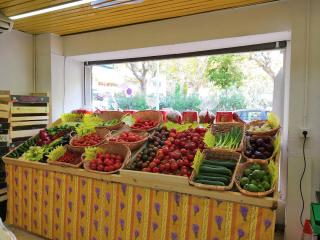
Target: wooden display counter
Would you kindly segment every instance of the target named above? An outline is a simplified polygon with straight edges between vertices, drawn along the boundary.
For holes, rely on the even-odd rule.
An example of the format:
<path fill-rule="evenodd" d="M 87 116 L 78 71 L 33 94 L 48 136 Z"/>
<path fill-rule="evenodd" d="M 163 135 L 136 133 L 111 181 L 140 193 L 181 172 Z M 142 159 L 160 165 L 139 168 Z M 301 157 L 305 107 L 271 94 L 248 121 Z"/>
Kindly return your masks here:
<path fill-rule="evenodd" d="M 174 240 L 195 239 L 223 240 L 221 239 L 242 240 L 248 239 L 257 240 L 269 240 L 274 239 L 274 231 L 278 193 L 274 197 L 258 198 L 248 197 L 236 192 L 227 192 L 209 191 L 198 189 L 189 185 L 186 178 L 159 174 L 145 173 L 123 170 L 118 174 L 107 175 L 91 173 L 81 169 L 74 169 L 14 159 L 5 158 L 8 188 L 8 200 L 7 223 L 49 239 L 66 240 L 76 239 L 95 240 L 109 239 L 123 240 L 170 239 Z"/>

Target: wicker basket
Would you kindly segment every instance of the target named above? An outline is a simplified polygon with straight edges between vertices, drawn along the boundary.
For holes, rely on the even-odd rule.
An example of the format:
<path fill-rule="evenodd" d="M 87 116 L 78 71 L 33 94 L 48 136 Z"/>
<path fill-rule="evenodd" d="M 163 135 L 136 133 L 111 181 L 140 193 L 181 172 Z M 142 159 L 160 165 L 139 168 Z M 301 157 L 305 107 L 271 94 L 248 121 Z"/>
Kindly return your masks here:
<path fill-rule="evenodd" d="M 217 161 L 222 160 L 233 160 L 237 162 L 237 163 L 233 172 L 231 180 L 228 186 L 219 186 L 203 184 L 194 182 L 193 180 L 197 173 L 193 170 L 189 180 L 190 185 L 192 185 L 198 188 L 210 190 L 226 191 L 232 189 L 235 179 L 236 174 L 239 164 L 241 158 L 241 154 L 236 152 L 224 151 L 222 150 L 216 151 L 208 149 L 203 150 L 204 158 L 204 159 L 209 160 L 211 160 L 209 158 L 213 159 Z"/>
<path fill-rule="evenodd" d="M 143 132 L 129 131 L 134 133 L 143 137 L 143 139 L 139 141 L 135 142 L 118 142 L 110 141 L 111 136 L 110 135 L 107 139 L 107 142 L 110 143 L 118 144 L 128 146 L 131 151 L 135 150 L 139 148 L 148 140 L 149 134 L 147 132 Z M 118 136 L 123 132 L 120 132 L 116 134 L 111 137 L 116 137 Z"/>
<path fill-rule="evenodd" d="M 79 158 L 80 156 L 81 160 L 78 164 L 73 164 L 62 162 L 56 161 L 58 160 L 53 161 L 49 159 L 47 161 L 48 164 L 56 165 L 61 166 L 67 167 L 80 168 L 82 166 L 83 162 L 82 156 L 83 150 L 81 149 L 76 149 L 72 148 L 68 145 L 65 146 L 65 147 L 67 151 L 70 151 L 79 153 Z"/>
<path fill-rule="evenodd" d="M 268 191 L 262 192 L 251 192 L 246 190 L 242 188 L 240 184 L 240 180 L 243 174 L 244 169 L 245 169 L 254 163 L 246 162 L 241 164 L 240 164 L 236 173 L 235 182 L 236 185 L 238 189 L 242 194 L 253 197 L 265 197 L 269 195 L 275 191 L 275 187 L 276 187 L 277 182 L 276 180 L 274 184 Z M 263 164 L 261 165 L 265 168 L 263 169 L 267 169 L 267 166 Z"/>
<path fill-rule="evenodd" d="M 91 160 L 84 160 L 84 169 L 87 171 L 102 174 L 110 174 L 118 172 L 121 169 L 129 162 L 131 157 L 131 153 L 130 149 L 126 146 L 121 144 L 110 143 L 106 143 L 99 146 L 99 148 L 101 148 L 106 152 L 110 153 L 111 154 L 117 154 L 121 155 L 124 159 L 123 163 L 120 169 L 115 170 L 110 172 L 104 172 L 100 171 L 92 170 L 89 168 L 89 164 Z M 84 157 L 82 154 L 82 159 L 84 159 Z"/>
<path fill-rule="evenodd" d="M 135 113 L 132 114 L 132 117 L 136 119 L 140 119 L 149 120 L 157 121 L 158 123 L 158 125 L 154 127 L 147 130 L 143 130 L 133 129 L 129 126 L 129 128 L 133 131 L 137 131 L 135 132 L 142 131 L 142 132 L 149 131 L 147 132 L 152 131 L 158 128 L 162 121 L 163 117 L 161 112 L 153 110 L 146 110 L 144 111 L 139 111 Z"/>
<path fill-rule="evenodd" d="M 243 144 L 243 148 L 242 155 L 245 162 L 255 163 L 264 164 L 262 165 L 267 165 L 274 157 L 276 153 L 274 150 L 273 154 L 270 157 L 266 159 L 262 159 L 250 158 L 245 155 L 245 153 L 248 143 L 248 137 L 244 137 Z M 252 138 L 268 138 L 271 136 L 249 136 Z M 273 139 L 272 141 L 274 141 Z"/>
<path fill-rule="evenodd" d="M 249 131 L 249 128 L 252 126 L 261 126 L 267 122 L 267 120 L 256 120 L 247 124 L 245 130 L 247 135 L 265 136 L 275 136 L 278 132 L 280 128 L 280 126 L 276 128 L 272 129 L 268 131 L 260 132 L 253 131 Z"/>
<path fill-rule="evenodd" d="M 99 130 L 97 129 L 104 128 L 110 130 L 116 130 L 121 128 L 124 124 L 121 120 L 126 114 L 124 112 L 116 111 L 103 111 L 97 114 L 103 121 L 108 121 L 116 119 L 120 121 L 118 124 L 111 126 L 106 126 L 96 127 L 97 132 Z"/>
<path fill-rule="evenodd" d="M 103 130 L 95 132 L 104 139 L 99 143 L 95 145 L 89 146 L 91 147 L 95 147 L 99 146 L 104 143 L 105 143 L 107 137 L 110 136 L 110 131 L 106 129 L 103 129 Z M 69 148 L 75 150 L 79 149 L 83 151 L 84 152 L 85 147 L 90 147 L 88 146 L 75 146 L 72 144 L 73 140 L 77 138 L 77 134 L 76 136 L 72 137 L 70 141 L 69 147 L 71 147 Z"/>
<path fill-rule="evenodd" d="M 223 148 L 213 147 L 212 150 L 217 150 L 217 151 L 221 150 L 233 152 L 235 151 L 237 152 L 241 152 L 243 148 L 243 144 L 244 134 L 245 127 L 243 123 L 237 122 L 228 122 L 224 123 L 216 123 L 212 124 L 211 130 L 213 135 L 214 135 L 217 133 L 222 133 L 229 132 L 232 127 L 238 127 L 244 130 L 243 131 L 243 132 L 241 141 L 239 147 L 236 149 L 227 149 Z"/>

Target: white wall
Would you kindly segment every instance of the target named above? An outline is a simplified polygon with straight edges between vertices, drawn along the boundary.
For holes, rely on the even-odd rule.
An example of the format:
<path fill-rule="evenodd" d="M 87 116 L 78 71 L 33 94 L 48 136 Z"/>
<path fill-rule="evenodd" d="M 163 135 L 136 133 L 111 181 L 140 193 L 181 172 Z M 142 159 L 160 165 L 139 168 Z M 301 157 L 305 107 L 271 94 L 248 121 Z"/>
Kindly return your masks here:
<path fill-rule="evenodd" d="M 16 94 L 28 94 L 33 91 L 33 74 L 34 70 L 33 65 L 33 36 L 25 33 L 16 31 L 12 31 L 4 34 L 0 34 L 0 90 L 9 90 Z"/>
<path fill-rule="evenodd" d="M 64 37 L 64 54 L 68 56 L 74 56 L 156 46 L 197 41 L 235 37 L 273 32 L 291 31 L 292 35 L 291 48 L 291 62 L 289 67 L 290 75 L 290 86 L 286 84 L 288 102 L 285 107 L 284 112 L 288 125 L 283 127 L 288 130 L 288 183 L 286 207 L 286 235 L 287 239 L 299 239 L 302 229 L 299 222 L 299 211 L 301 207 L 301 202 L 299 194 L 299 180 L 302 170 L 303 163 L 302 158 L 302 140 L 300 136 L 300 129 L 303 125 L 304 105 L 304 96 L 307 96 L 307 125 L 312 131 L 307 146 L 307 170 L 303 186 L 303 191 L 306 203 L 305 216 L 309 217 L 309 205 L 314 196 L 314 191 L 320 188 L 320 163 L 319 159 L 320 153 L 320 127 L 319 123 L 320 111 L 319 105 L 320 73 L 319 63 L 320 59 L 320 30 L 319 26 L 320 18 L 320 0 L 311 0 L 311 12 L 307 14 L 307 4 L 310 0 L 284 0 L 271 3 L 214 12 L 149 23 L 130 26 L 107 30 L 69 36 Z M 310 34 L 310 41 L 306 41 L 306 20 L 308 15 L 311 19 Z M 306 42 L 310 44 L 310 55 L 306 61 Z M 306 62 L 309 69 L 309 78 L 308 83 L 305 82 L 306 76 Z M 307 86 L 308 92 L 303 91 Z"/>
<path fill-rule="evenodd" d="M 65 81 L 65 95 L 64 108 L 64 112 L 69 112 L 74 109 L 81 108 L 83 104 L 84 72 L 84 67 L 83 62 L 81 62 L 70 59 L 67 58 L 65 66 L 66 70 Z"/>

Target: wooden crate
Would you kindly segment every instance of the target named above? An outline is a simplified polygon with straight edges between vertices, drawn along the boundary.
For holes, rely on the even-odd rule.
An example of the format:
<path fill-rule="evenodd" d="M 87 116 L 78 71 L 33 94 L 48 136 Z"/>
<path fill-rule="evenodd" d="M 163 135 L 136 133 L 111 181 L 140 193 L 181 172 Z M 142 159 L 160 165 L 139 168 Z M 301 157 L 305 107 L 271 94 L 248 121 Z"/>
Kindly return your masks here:
<path fill-rule="evenodd" d="M 33 93 L 30 95 L 11 95 L 9 91 L 0 91 L 0 145 L 2 145 L 6 142 L 8 147 L 12 143 L 21 142 L 32 136 L 36 135 L 40 129 L 44 128 L 47 126 L 49 118 L 49 99 L 47 95 L 42 93 Z"/>

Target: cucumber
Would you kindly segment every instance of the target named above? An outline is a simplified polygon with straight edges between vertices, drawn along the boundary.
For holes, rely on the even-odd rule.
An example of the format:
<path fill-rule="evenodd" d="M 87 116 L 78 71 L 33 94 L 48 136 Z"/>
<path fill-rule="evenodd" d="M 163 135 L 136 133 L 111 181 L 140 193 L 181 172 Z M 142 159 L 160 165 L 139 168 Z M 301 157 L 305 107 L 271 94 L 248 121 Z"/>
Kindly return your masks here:
<path fill-rule="evenodd" d="M 200 176 L 203 177 L 214 177 L 212 176 L 217 177 L 221 177 L 226 178 L 229 182 L 231 181 L 231 177 L 230 176 L 216 173 L 212 174 L 213 173 L 202 173 L 200 174 L 199 172 L 198 177 Z"/>
<path fill-rule="evenodd" d="M 232 175 L 232 171 L 229 169 L 225 167 L 210 167 L 201 165 L 199 168 L 200 176 L 202 172 L 203 173 L 215 173 L 222 174 L 230 176 Z"/>
<path fill-rule="evenodd" d="M 226 167 L 232 169 L 234 169 L 236 165 L 236 162 L 234 161 L 228 161 L 212 160 L 204 160 L 202 163 L 202 164 L 216 166 L 221 166 Z"/>
<path fill-rule="evenodd" d="M 195 182 L 208 185 L 224 186 L 226 185 L 222 182 L 220 181 L 203 180 L 199 180 L 199 179 L 195 181 Z"/>
<path fill-rule="evenodd" d="M 203 180 L 214 181 L 218 181 L 222 182 L 227 185 L 228 184 L 230 183 L 230 180 L 225 177 L 218 177 L 214 175 L 212 176 L 199 176 L 195 177 L 195 180 Z"/>

